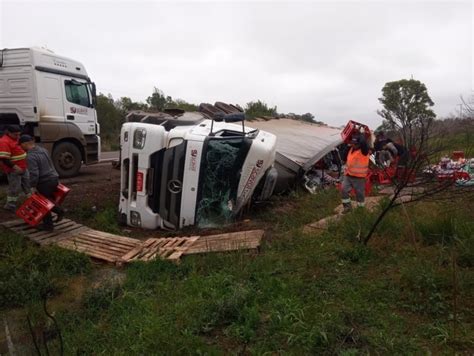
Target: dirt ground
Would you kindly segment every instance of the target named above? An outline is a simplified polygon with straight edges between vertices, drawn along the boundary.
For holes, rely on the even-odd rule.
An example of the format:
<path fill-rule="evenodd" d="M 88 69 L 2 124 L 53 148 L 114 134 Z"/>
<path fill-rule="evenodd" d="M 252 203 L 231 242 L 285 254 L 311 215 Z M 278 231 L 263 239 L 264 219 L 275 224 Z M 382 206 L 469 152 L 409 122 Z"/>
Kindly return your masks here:
<path fill-rule="evenodd" d="M 100 206 L 114 198 L 115 196 L 118 201 L 118 197 L 120 186 L 120 171 L 112 167 L 111 163 L 104 163 L 95 165 L 82 167 L 80 174 L 73 178 L 61 179 L 61 183 L 72 189 L 64 203 L 64 207 L 68 210 L 73 210 L 79 206 L 90 205 L 91 208 L 95 206 Z M 0 221 L 6 221 L 15 219 L 15 215 L 0 208 Z M 7 182 L 3 179 L 0 185 L 0 196 L 3 198 L 1 204 L 3 205 L 7 187 Z"/>

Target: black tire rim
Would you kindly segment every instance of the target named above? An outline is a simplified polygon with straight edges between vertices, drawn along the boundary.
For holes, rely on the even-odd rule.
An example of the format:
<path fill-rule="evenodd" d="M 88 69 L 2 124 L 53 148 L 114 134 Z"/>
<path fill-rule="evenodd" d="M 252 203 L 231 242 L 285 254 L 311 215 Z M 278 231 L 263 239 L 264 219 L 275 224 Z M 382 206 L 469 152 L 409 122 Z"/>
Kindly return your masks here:
<path fill-rule="evenodd" d="M 67 152 L 62 152 L 59 154 L 58 161 L 59 166 L 63 169 L 68 170 L 74 167 L 76 162 L 74 155 L 70 152 L 69 152 L 65 151 Z"/>

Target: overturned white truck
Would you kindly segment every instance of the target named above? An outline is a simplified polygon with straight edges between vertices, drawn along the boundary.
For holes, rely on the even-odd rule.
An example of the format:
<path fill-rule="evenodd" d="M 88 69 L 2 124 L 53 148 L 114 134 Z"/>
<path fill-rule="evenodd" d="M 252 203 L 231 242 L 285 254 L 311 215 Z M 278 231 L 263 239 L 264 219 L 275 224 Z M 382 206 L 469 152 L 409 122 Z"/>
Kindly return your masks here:
<path fill-rule="evenodd" d="M 276 136 L 265 131 L 244 126 L 244 113 L 209 113 L 172 111 L 167 113 L 135 113 L 135 122 L 128 122 L 123 125 L 121 132 L 121 190 L 119 208 L 121 222 L 128 225 L 150 229 L 177 229 L 191 225 L 207 226 L 226 222 L 235 217 L 248 204 L 253 200 L 264 200 L 271 196 L 276 183 L 277 173 L 274 166 L 276 147 Z"/>
<path fill-rule="evenodd" d="M 246 126 L 241 108 L 218 102 L 214 105 L 201 103 L 200 112 L 185 112 L 178 110 L 169 110 L 163 113 L 131 112 L 127 117 L 128 123 L 124 124 L 121 135 L 121 194 L 119 207 L 121 219 L 124 224 L 151 229 L 159 228 L 177 229 L 190 225 L 208 226 L 228 222 L 239 215 L 244 207 L 254 202 L 267 200 L 272 194 L 285 192 L 294 189 L 299 182 L 312 192 L 325 183 L 337 180 L 342 165 L 337 148 L 342 142 L 341 129 L 285 118 L 269 120 L 256 120 L 248 123 L 252 128 Z"/>

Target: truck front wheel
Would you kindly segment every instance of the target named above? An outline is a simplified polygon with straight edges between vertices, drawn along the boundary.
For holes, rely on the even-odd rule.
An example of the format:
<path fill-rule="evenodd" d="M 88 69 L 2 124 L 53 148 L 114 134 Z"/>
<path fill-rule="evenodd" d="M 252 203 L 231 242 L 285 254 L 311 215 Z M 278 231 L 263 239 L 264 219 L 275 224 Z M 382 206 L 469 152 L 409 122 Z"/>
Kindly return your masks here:
<path fill-rule="evenodd" d="M 76 176 L 80 169 L 82 162 L 82 156 L 80 151 L 78 147 L 74 144 L 70 142 L 61 142 L 54 148 L 52 156 L 53 163 L 60 177 L 66 178 Z"/>

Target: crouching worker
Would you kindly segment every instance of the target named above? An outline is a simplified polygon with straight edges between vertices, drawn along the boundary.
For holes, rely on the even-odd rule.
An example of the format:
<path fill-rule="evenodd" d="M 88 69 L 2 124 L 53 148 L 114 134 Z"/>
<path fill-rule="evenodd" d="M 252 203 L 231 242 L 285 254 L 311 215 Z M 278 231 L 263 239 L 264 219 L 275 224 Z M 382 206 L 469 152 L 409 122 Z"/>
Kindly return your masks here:
<path fill-rule="evenodd" d="M 344 209 L 342 213 L 349 213 L 352 209 L 350 193 L 353 188 L 355 191 L 357 203 L 359 207 L 365 207 L 365 189 L 366 177 L 368 173 L 369 161 L 369 147 L 363 134 L 353 136 L 346 152 L 347 156 L 346 161 L 346 167 L 342 184 L 342 201 Z"/>
<path fill-rule="evenodd" d="M 18 141 L 21 131 L 20 127 L 16 125 L 11 125 L 6 128 L 5 134 L 0 139 L 0 168 L 4 171 L 7 176 L 8 181 L 7 200 L 4 209 L 15 212 L 18 198 L 22 192 L 29 197 L 30 192 L 28 172 L 27 168 L 26 153 L 20 146 Z"/>
<path fill-rule="evenodd" d="M 34 138 L 28 135 L 22 135 L 19 141 L 22 147 L 27 153 L 27 161 L 30 174 L 30 186 L 43 196 L 52 201 L 54 201 L 54 194 L 59 183 L 58 174 L 55 169 L 51 159 L 47 150 L 40 146 L 36 145 Z M 54 229 L 51 213 L 48 213 L 43 220 L 43 224 L 38 227 L 42 230 L 51 231 Z M 51 210 L 57 214 L 56 222 L 60 221 L 64 215 L 64 211 L 60 206 L 56 206 Z"/>

